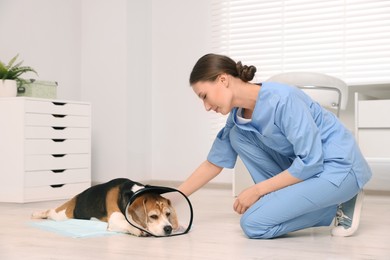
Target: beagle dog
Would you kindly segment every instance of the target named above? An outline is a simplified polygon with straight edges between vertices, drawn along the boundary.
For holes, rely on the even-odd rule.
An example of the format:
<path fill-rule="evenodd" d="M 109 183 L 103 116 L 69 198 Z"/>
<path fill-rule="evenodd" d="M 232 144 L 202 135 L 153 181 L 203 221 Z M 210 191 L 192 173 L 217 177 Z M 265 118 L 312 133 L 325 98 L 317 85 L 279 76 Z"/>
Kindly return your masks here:
<path fill-rule="evenodd" d="M 145 187 L 143 184 L 123 178 L 119 178 L 89 188 L 57 208 L 33 213 L 31 218 L 40 219 L 50 219 L 58 221 L 69 219 L 88 219 L 95 218 L 108 223 L 107 230 L 112 231 L 126 233 L 137 236 L 146 236 L 147 234 L 139 229 L 129 224 L 125 217 L 126 207 L 130 199 L 135 192 Z M 135 199 L 128 208 L 128 217 L 131 222 L 141 227 L 151 233 L 157 236 L 168 236 L 175 230 L 179 228 L 179 226 L 176 213 L 169 200 L 157 194 L 151 193 L 144 193 Z"/>

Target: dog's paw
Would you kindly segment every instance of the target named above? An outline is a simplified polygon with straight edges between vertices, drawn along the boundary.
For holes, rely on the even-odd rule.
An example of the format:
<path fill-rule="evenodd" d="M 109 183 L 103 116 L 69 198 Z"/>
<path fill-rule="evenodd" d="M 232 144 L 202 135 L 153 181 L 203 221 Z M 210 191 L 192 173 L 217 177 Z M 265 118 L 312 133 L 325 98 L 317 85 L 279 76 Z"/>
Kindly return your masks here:
<path fill-rule="evenodd" d="M 142 231 L 141 232 L 141 237 L 147 237 L 151 236 L 149 233 Z"/>
<path fill-rule="evenodd" d="M 134 236 L 141 237 L 149 237 L 150 235 L 150 234 L 142 230 L 138 229 L 131 228 L 133 229 L 129 230 L 128 231 L 127 233 Z"/>
<path fill-rule="evenodd" d="M 138 229 L 131 226 L 123 226 L 121 227 L 109 225 L 107 227 L 107 231 L 116 232 L 127 234 L 128 234 L 139 237 L 144 236 L 144 232 Z"/>
<path fill-rule="evenodd" d="M 47 212 L 45 211 L 36 211 L 38 212 L 33 212 L 31 216 L 32 219 L 46 219 L 47 217 Z"/>
<path fill-rule="evenodd" d="M 137 229 L 131 229 L 133 230 L 129 230 L 128 233 L 134 236 L 141 237 L 147 237 L 149 234 L 141 230 Z"/>

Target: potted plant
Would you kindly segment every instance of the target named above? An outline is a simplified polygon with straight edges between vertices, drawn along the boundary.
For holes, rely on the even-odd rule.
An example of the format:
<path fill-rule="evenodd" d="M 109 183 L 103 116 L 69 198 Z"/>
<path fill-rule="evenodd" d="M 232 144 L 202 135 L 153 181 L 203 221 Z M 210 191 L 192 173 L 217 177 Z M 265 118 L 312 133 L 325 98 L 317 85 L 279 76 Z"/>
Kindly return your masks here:
<path fill-rule="evenodd" d="M 10 60 L 7 65 L 0 61 L 0 97 L 15 97 L 17 94 L 17 87 L 24 83 L 26 81 L 22 78 L 20 78 L 21 75 L 28 72 L 32 72 L 38 75 L 36 71 L 32 68 L 28 66 L 22 66 L 23 61 L 15 63 L 19 56 L 18 54 Z"/>

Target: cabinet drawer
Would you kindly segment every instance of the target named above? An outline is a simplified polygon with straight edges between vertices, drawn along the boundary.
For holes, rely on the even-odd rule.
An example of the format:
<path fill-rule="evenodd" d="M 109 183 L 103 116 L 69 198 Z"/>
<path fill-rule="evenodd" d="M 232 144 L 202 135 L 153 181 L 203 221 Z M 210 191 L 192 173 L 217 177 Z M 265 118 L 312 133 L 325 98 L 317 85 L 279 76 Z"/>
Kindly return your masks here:
<path fill-rule="evenodd" d="M 381 129 L 359 129 L 358 136 L 358 142 L 364 156 L 369 157 L 380 157 L 378 158 L 390 157 L 390 129 Z"/>
<path fill-rule="evenodd" d="M 77 140 L 68 139 L 46 139 L 48 140 L 40 139 L 29 139 L 25 141 L 25 155 L 52 154 L 61 154 L 84 153 L 90 153 L 90 141 L 81 139 Z"/>
<path fill-rule="evenodd" d="M 82 169 L 68 169 L 53 171 L 37 171 L 25 172 L 25 187 L 48 186 L 58 184 L 64 184 L 84 182 L 89 182 L 91 178 L 90 170 L 87 168 Z"/>
<path fill-rule="evenodd" d="M 85 182 L 81 183 L 76 183 L 60 185 L 51 185 L 53 186 L 48 185 L 36 187 L 28 187 L 24 188 L 24 201 L 27 202 L 45 200 L 68 199 L 73 197 L 91 186 L 90 182 Z"/>
<path fill-rule="evenodd" d="M 363 127 L 367 128 L 374 127 L 390 127 L 390 117 L 387 115 L 390 110 L 390 100 L 365 100 L 363 101 L 358 101 L 358 109 L 357 113 L 358 117 L 357 123 L 358 123 L 357 127 Z"/>
<path fill-rule="evenodd" d="M 25 137 L 28 139 L 89 139 L 91 136 L 91 132 L 90 128 L 63 127 L 54 127 L 48 126 L 44 127 L 36 126 L 26 126 L 25 129 Z"/>
<path fill-rule="evenodd" d="M 388 157 L 387 159 L 381 158 L 366 158 L 369 165 L 373 173 L 372 179 L 369 181 L 365 187 L 365 189 L 372 190 L 379 190 L 390 191 L 390 177 L 389 170 L 390 160 Z"/>
<path fill-rule="evenodd" d="M 49 101 L 51 100 L 46 101 L 38 100 L 40 101 L 30 100 L 26 100 L 25 105 L 25 112 L 30 113 L 56 114 L 73 115 L 80 115 L 89 116 L 91 111 L 90 110 L 90 104 L 75 103 L 71 103 L 64 101 Z"/>
<path fill-rule="evenodd" d="M 25 122 L 26 126 L 40 126 L 63 127 L 90 127 L 90 119 L 89 117 L 79 116 L 74 116 L 51 114 L 26 114 L 25 117 Z"/>
<path fill-rule="evenodd" d="M 89 168 L 90 168 L 90 154 L 62 154 L 58 155 L 25 155 L 25 170 L 28 171 L 53 170 L 62 169 Z"/>

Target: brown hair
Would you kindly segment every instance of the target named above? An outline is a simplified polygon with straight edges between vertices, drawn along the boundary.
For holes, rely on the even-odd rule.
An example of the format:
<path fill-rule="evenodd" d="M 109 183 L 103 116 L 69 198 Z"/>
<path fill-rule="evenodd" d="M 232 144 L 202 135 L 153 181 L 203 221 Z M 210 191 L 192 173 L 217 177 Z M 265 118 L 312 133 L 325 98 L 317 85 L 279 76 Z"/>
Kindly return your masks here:
<path fill-rule="evenodd" d="M 200 81 L 214 81 L 220 74 L 225 73 L 240 79 L 245 82 L 251 81 L 253 79 L 256 72 L 256 67 L 243 65 L 240 61 L 236 63 L 235 61 L 228 57 L 223 55 L 213 54 L 206 54 L 198 60 L 193 69 L 190 75 L 190 80 L 189 78 L 190 86 Z"/>

